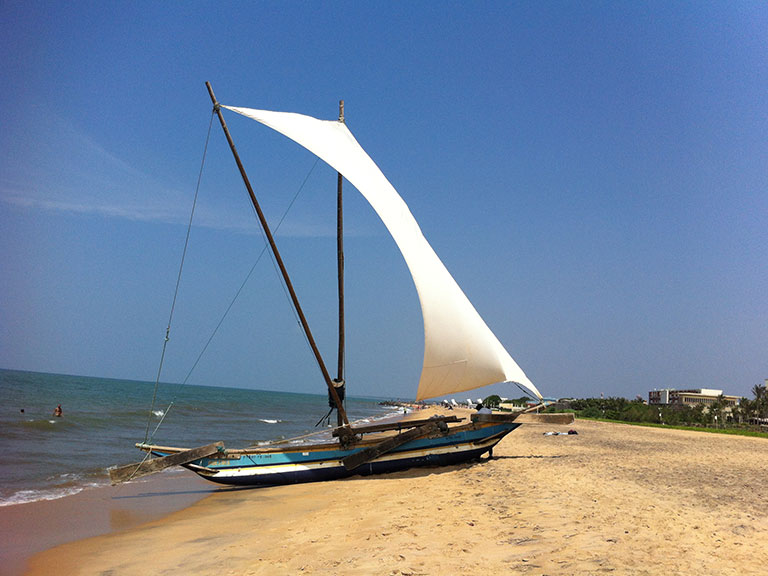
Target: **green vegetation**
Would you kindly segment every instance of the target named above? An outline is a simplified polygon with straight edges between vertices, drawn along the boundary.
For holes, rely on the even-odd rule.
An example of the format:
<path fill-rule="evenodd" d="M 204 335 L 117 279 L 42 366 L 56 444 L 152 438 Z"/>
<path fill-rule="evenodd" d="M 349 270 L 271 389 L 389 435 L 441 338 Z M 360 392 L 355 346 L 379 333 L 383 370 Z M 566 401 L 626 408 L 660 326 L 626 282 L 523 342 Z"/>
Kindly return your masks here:
<path fill-rule="evenodd" d="M 619 420 L 615 420 L 604 418 L 599 418 L 581 417 L 583 419 L 636 426 L 652 427 L 681 430 L 693 431 L 731 435 L 735 435 L 755 437 L 768 438 L 768 432 L 755 431 L 752 427 L 742 427 L 734 428 L 730 427 L 722 428 L 717 428 L 704 426 L 684 425 L 669 425 L 656 423 L 642 422 L 634 422 Z"/>
<path fill-rule="evenodd" d="M 497 395 L 491 395 L 483 400 L 483 406 L 490 408 L 497 408 L 501 402 L 501 398 Z"/>
<path fill-rule="evenodd" d="M 758 385 L 753 388 L 754 399 L 741 398 L 740 404 L 729 408 L 724 398 L 720 396 L 715 403 L 706 407 L 699 405 L 693 407 L 682 405 L 647 405 L 640 398 L 633 400 L 618 397 L 578 399 L 565 402 L 565 408 L 574 411 L 579 418 L 584 418 L 616 422 L 687 429 L 706 429 L 723 433 L 730 433 L 768 437 L 768 433 L 761 431 L 760 423 L 768 419 L 768 394 L 765 386 Z M 558 407 L 552 406 L 548 411 L 563 412 L 563 404 Z"/>

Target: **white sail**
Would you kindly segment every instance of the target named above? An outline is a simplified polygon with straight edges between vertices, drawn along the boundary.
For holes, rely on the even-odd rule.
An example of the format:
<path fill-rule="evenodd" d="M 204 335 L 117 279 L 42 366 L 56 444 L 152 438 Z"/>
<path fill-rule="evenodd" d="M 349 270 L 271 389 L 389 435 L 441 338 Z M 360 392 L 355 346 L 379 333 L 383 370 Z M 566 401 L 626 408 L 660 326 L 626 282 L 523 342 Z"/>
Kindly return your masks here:
<path fill-rule="evenodd" d="M 542 396 L 484 322 L 426 240 L 407 205 L 342 122 L 319 120 L 305 115 L 222 106 L 257 121 L 290 138 L 322 159 L 346 178 L 365 197 L 384 223 L 398 246 L 408 266 L 419 296 L 423 317 L 425 336 L 424 361 L 416 399 L 426 399 L 472 389 L 499 382 L 514 382 L 523 386 L 537 397 Z"/>

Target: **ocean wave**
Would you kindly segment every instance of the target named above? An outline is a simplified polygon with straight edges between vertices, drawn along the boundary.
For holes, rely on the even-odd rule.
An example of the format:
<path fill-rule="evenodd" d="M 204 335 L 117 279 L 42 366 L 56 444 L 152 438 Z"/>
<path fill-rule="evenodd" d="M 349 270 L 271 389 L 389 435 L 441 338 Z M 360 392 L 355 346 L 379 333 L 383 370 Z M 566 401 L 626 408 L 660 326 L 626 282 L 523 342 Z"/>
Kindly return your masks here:
<path fill-rule="evenodd" d="M 69 472 L 47 477 L 47 482 L 51 487 L 35 489 L 22 489 L 12 493 L 8 496 L 0 495 L 0 507 L 39 501 L 55 500 L 80 493 L 86 489 L 104 486 L 108 484 L 105 477 L 99 480 L 98 476 L 104 475 L 101 469 L 98 474 L 84 474 Z"/>
<path fill-rule="evenodd" d="M 0 504 L 5 505 L 45 499 L 54 499 L 77 493 L 90 482 L 108 484 L 107 466 L 140 458 L 140 453 L 134 451 L 133 444 L 144 437 L 147 422 L 158 444 L 198 446 L 216 439 L 225 440 L 228 446 L 249 446 L 256 441 L 263 445 L 322 430 L 322 439 L 333 440 L 325 427 L 312 428 L 319 416 L 327 411 L 327 394 L 309 395 L 202 386 L 183 387 L 175 404 L 169 400 L 178 391 L 175 385 L 161 385 L 156 403 L 149 406 L 156 384 L 50 374 L 14 372 L 0 369 L 0 400 L 7 410 L 0 414 L 0 443 L 6 444 L 0 481 Z M 349 418 L 370 418 L 388 410 L 374 401 L 350 399 Z M 61 418 L 52 417 L 52 410 L 60 401 L 64 412 Z M 162 418 L 165 422 L 161 430 L 154 430 Z"/>
<path fill-rule="evenodd" d="M 31 430 L 39 429 L 37 430 L 51 430 L 55 427 L 69 427 L 73 426 L 73 423 L 67 420 L 61 419 L 54 419 L 44 418 L 42 419 L 27 419 L 23 421 L 15 422 L 10 422 L 5 425 L 10 426 L 16 425 L 22 429 Z"/>
<path fill-rule="evenodd" d="M 16 492 L 7 498 L 0 499 L 0 507 L 46 500 L 54 500 L 79 493 L 86 487 L 84 486 L 72 486 L 74 487 L 34 490 L 21 490 Z"/>

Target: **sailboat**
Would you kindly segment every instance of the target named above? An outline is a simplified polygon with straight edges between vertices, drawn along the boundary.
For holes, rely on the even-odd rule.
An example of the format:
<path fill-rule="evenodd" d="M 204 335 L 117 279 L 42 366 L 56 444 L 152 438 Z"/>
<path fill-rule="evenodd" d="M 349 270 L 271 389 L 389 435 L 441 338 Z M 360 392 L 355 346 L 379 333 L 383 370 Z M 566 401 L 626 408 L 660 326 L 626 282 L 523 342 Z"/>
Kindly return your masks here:
<path fill-rule="evenodd" d="M 223 110 L 243 115 L 283 135 L 310 151 L 338 172 L 339 226 L 341 230 L 341 196 L 342 178 L 352 184 L 374 209 L 395 241 L 409 269 L 419 297 L 424 325 L 424 358 L 415 399 L 423 400 L 461 392 L 500 382 L 515 383 L 541 402 L 541 394 L 485 323 L 427 241 L 403 199 L 356 140 L 345 123 L 342 103 L 338 120 L 326 121 L 304 115 L 222 105 L 217 101 L 210 83 L 206 84 L 213 106 L 242 178 L 326 384 L 331 406 L 337 411 L 337 425 L 326 439 L 314 443 L 285 441 L 253 447 L 229 448 L 219 442 L 195 448 L 164 446 L 143 442 L 135 445 L 149 456 L 142 462 L 110 470 L 114 483 L 179 464 L 210 481 L 232 485 L 276 485 L 337 479 L 359 474 L 378 474 L 420 466 L 453 465 L 491 454 L 500 440 L 521 425 L 513 413 L 474 413 L 467 422 L 451 415 L 359 426 L 349 423 L 344 407 L 343 340 L 343 244 L 339 233 L 339 367 L 337 378 L 332 378 L 319 351 L 271 231 L 251 185 L 224 118 Z"/>

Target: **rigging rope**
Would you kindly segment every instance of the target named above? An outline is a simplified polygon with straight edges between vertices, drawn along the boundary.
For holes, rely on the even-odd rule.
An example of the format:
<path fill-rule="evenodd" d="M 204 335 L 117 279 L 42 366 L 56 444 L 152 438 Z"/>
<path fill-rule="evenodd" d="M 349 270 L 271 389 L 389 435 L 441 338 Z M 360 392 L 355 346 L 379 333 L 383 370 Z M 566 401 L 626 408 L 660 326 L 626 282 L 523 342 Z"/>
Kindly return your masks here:
<path fill-rule="evenodd" d="M 195 210 L 207 152 L 214 115 L 212 110 L 198 178 L 187 230 L 184 247 L 181 259 L 172 303 L 169 317 L 155 384 L 152 401 L 148 416 L 144 442 L 146 443 L 149 437 L 149 430 L 156 400 L 166 351 L 168 342 L 170 338 L 170 331 L 181 280 L 183 268 L 188 246 Z"/>
<path fill-rule="evenodd" d="M 330 408 L 329 412 L 318 421 L 315 425 L 316 428 L 325 422 L 325 426 L 330 424 L 330 417 L 335 407 L 335 406 Z"/>
<path fill-rule="evenodd" d="M 182 383 L 185 384 L 188 380 L 232 308 L 264 254 L 269 249 L 262 230 L 262 234 L 265 244 L 260 253 L 227 307 L 221 318 Z M 311 168 L 275 227 L 275 233 L 277 232 L 303 189 L 318 163 L 320 158 L 317 158 Z M 279 275 L 279 270 L 276 269 Z M 290 309 L 293 310 L 293 305 Z"/>
<path fill-rule="evenodd" d="M 186 384 L 213 340 L 244 288 L 261 259 L 268 248 L 266 239 L 262 230 L 262 236 L 265 243 L 256 260 L 252 266 L 225 310 L 221 318 L 214 329 L 182 382 L 177 385 L 174 391 L 174 395 L 170 403 L 162 415 L 160 420 L 149 436 L 148 432 L 150 422 L 148 420 L 147 429 L 145 436 L 145 443 L 150 443 L 175 403 L 176 398 L 181 387 Z M 275 227 L 275 233 L 277 232 L 303 190 L 310 177 L 314 171 L 320 159 L 316 158 L 313 164 Z M 153 396 L 153 409 L 150 410 L 150 420 L 153 413 L 155 399 Z M 165 352 L 165 345 L 168 342 L 167 337 L 163 349 L 163 356 Z M 198 197 L 196 191 L 194 203 Z M 155 396 L 157 392 L 157 384 L 156 382 Z M 206 140 L 206 151 L 208 142 Z M 198 178 L 198 188 L 200 181 Z M 178 282 L 176 289 L 178 292 Z M 174 304 L 176 297 L 174 294 Z M 210 134 L 210 125 L 209 127 L 209 136 Z M 201 167 L 201 175 L 202 173 L 202 165 Z M 194 204 L 193 206 L 193 214 L 194 212 Z M 186 251 L 186 243 L 185 245 L 185 253 Z M 273 260 L 274 267 L 276 265 Z"/>

